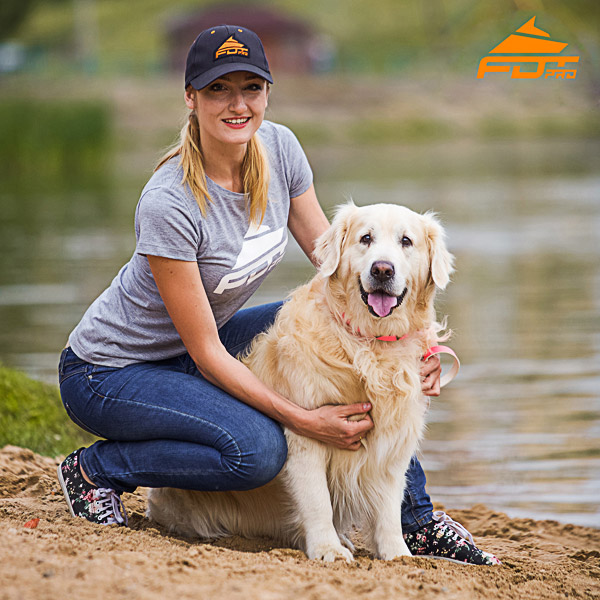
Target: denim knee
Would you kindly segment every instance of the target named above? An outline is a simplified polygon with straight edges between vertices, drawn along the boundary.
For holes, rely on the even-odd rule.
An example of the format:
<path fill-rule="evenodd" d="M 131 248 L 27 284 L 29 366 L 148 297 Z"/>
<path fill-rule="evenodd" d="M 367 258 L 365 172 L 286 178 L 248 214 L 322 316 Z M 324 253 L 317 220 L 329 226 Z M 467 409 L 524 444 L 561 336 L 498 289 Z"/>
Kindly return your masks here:
<path fill-rule="evenodd" d="M 276 477 L 282 468 L 287 458 L 287 442 L 281 426 L 276 422 L 268 420 L 267 424 L 261 428 L 259 434 L 254 437 L 252 449 L 244 453 L 245 457 L 241 464 L 238 464 L 237 471 L 243 471 L 243 479 L 238 491 L 250 490 L 265 485 Z"/>

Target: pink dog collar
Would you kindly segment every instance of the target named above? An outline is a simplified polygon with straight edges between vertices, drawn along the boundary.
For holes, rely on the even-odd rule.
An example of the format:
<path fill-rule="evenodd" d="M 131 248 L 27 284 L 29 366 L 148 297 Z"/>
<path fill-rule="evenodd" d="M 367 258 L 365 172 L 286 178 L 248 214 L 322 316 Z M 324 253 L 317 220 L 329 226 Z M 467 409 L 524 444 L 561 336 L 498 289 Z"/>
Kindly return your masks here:
<path fill-rule="evenodd" d="M 387 336 L 380 336 L 374 338 L 381 341 L 386 341 L 390 342 L 399 341 L 405 339 L 410 334 L 405 334 L 404 336 L 398 337 L 393 335 Z"/>
<path fill-rule="evenodd" d="M 423 357 L 424 361 L 428 360 L 431 356 L 439 354 L 449 354 L 453 359 L 453 364 L 449 371 L 441 376 L 440 381 L 440 387 L 444 387 L 454 379 L 458 373 L 460 366 L 460 362 L 455 352 L 449 347 L 441 345 L 430 347 Z"/>
<path fill-rule="evenodd" d="M 382 341 L 393 342 L 402 340 L 408 337 L 410 334 L 406 334 L 400 337 L 394 335 L 380 336 L 373 337 L 373 338 Z M 345 325 L 351 329 L 352 329 L 350 321 L 345 319 L 345 313 L 342 313 L 341 315 L 343 323 L 345 320 Z M 356 332 L 360 337 L 370 337 L 368 336 L 364 336 L 361 332 L 357 327 Z"/>
<path fill-rule="evenodd" d="M 431 356 L 439 354 L 449 354 L 453 359 L 453 364 L 449 371 L 441 376 L 440 381 L 440 387 L 444 387 L 448 384 L 455 378 L 459 371 L 460 366 L 460 362 L 455 352 L 447 346 L 437 345 L 428 349 L 422 359 L 424 361 L 428 360 Z M 380 341 L 391 342 L 400 341 L 410 336 L 410 332 L 400 337 L 393 335 L 379 336 L 375 336 L 372 338 Z M 344 324 L 351 329 L 350 321 L 345 319 L 345 313 L 341 313 L 342 321 L 346 323 Z M 355 330 L 359 336 L 363 336 L 359 329 Z"/>

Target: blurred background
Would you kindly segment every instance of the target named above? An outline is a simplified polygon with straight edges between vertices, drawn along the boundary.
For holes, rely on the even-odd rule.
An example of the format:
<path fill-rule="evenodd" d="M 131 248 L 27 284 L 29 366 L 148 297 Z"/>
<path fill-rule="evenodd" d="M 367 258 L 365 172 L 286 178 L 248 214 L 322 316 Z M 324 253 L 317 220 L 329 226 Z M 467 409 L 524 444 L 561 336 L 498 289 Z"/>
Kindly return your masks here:
<path fill-rule="evenodd" d="M 248 0 L 242 4 L 185 0 L 2 0 L 0 11 L 0 362 L 55 386 L 57 361 L 68 334 L 93 299 L 105 288 L 134 251 L 133 213 L 140 191 L 164 149 L 175 140 L 186 113 L 183 102 L 183 73 L 186 50 L 201 29 L 224 22 L 253 28 L 264 41 L 275 78 L 267 118 L 290 126 L 302 142 L 313 168 L 317 192 L 326 211 L 350 197 L 358 204 L 388 202 L 404 204 L 417 211 L 436 210 L 447 227 L 450 248 L 457 257 L 457 273 L 438 305 L 454 331 L 452 345 L 464 363 L 459 378 L 431 404 L 428 434 L 421 451 L 433 500 L 450 508 L 482 503 L 515 516 L 546 518 L 600 527 L 600 4 L 595 0 Z M 478 60 L 534 15 L 537 26 L 568 46 L 562 54 L 580 56 L 576 80 L 516 79 L 496 72 L 476 80 Z M 312 275 L 312 267 L 292 242 L 285 258 L 251 302 L 277 300 Z"/>

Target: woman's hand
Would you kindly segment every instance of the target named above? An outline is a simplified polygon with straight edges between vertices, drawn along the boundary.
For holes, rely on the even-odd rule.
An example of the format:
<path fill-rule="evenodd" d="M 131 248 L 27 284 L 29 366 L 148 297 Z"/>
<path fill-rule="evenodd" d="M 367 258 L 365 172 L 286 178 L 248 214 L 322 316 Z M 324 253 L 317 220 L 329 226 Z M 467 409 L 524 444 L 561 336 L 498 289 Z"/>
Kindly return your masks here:
<path fill-rule="evenodd" d="M 351 450 L 358 450 L 361 446 L 361 440 L 373 426 L 373 422 L 368 412 L 371 408 L 371 403 L 359 403 L 350 405 L 325 405 L 315 409 L 306 411 L 302 423 L 287 427 L 296 433 L 342 449 Z"/>
<path fill-rule="evenodd" d="M 422 391 L 425 396 L 440 396 L 441 363 L 439 358 L 437 355 L 433 355 L 427 360 L 422 362 L 420 373 L 422 380 Z"/>

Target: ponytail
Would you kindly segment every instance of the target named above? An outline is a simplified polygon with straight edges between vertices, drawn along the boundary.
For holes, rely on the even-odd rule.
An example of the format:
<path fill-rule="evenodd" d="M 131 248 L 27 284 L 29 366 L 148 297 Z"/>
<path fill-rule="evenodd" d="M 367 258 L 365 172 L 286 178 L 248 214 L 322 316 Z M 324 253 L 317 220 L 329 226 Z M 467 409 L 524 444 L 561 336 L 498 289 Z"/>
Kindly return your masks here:
<path fill-rule="evenodd" d="M 251 223 L 260 225 L 266 212 L 268 201 L 268 193 L 270 174 L 266 149 L 256 134 L 248 142 L 246 153 L 242 164 L 243 182 L 244 193 L 246 197 L 247 206 L 249 205 L 249 218 Z"/>

